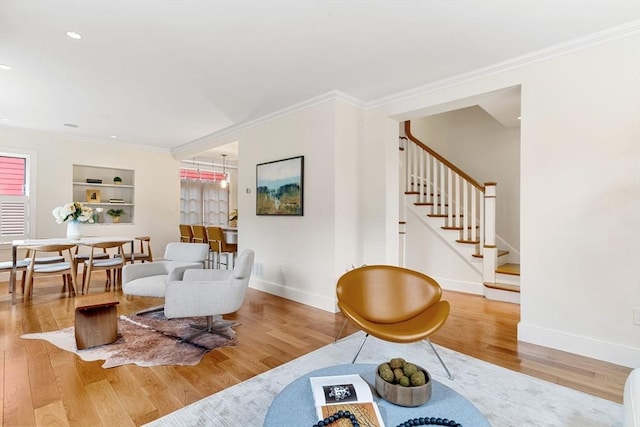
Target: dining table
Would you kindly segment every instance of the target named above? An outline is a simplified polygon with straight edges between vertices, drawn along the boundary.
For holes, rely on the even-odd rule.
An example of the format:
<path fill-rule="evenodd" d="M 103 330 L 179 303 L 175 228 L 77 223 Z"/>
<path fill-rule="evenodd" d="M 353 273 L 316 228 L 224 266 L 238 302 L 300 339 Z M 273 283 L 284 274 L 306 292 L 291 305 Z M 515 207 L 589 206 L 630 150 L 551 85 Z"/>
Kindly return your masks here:
<path fill-rule="evenodd" d="M 92 236 L 90 237 L 83 237 L 79 239 L 59 238 L 44 238 L 13 240 L 12 245 L 12 269 L 10 274 L 9 287 L 9 291 L 11 294 L 11 302 L 14 306 L 16 302 L 16 287 L 17 265 L 17 257 L 18 249 L 22 247 L 26 247 L 34 245 L 46 245 L 67 244 L 84 245 L 107 242 L 120 241 L 128 241 L 131 246 L 131 261 L 134 262 L 134 237 L 110 236 Z"/>

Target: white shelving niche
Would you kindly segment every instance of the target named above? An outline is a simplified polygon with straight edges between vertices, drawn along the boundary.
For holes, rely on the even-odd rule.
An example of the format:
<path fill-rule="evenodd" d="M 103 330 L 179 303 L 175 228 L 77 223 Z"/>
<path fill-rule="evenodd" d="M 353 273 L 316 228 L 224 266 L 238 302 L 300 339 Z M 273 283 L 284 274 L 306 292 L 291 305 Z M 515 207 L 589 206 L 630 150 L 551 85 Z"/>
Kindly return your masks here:
<path fill-rule="evenodd" d="M 82 202 L 93 208 L 103 208 L 103 212 L 99 214 L 99 224 L 114 224 L 113 219 L 106 212 L 110 209 L 123 209 L 125 213 L 120 218 L 120 224 L 130 224 L 134 223 L 135 203 L 135 170 L 82 165 L 73 165 L 73 200 Z M 114 184 L 114 177 L 120 177 L 122 180 L 121 184 Z M 87 182 L 87 180 L 101 180 L 101 183 Z M 122 203 L 112 202 L 117 199 L 122 200 Z"/>

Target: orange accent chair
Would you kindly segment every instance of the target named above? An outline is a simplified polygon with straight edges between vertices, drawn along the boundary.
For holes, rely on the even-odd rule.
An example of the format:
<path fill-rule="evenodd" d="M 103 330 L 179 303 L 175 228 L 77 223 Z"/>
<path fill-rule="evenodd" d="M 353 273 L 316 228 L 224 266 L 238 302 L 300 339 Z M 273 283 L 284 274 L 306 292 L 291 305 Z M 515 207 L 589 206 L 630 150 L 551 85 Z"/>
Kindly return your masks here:
<path fill-rule="evenodd" d="M 180 241 L 183 242 L 189 243 L 193 242 L 193 232 L 192 228 L 190 224 L 179 224 L 180 236 Z"/>
<path fill-rule="evenodd" d="M 351 363 L 355 362 L 369 335 L 385 341 L 400 343 L 410 343 L 426 340 L 429 344 L 447 373 L 449 380 L 453 377 L 428 337 L 439 329 L 447 319 L 450 311 L 450 303 L 441 300 L 442 290 L 439 284 L 432 278 L 419 272 L 400 267 L 387 265 L 372 265 L 358 268 L 349 271 L 339 278 L 336 290 L 338 307 L 346 318 L 345 323 L 336 338 L 337 341 L 348 319 L 367 334 Z"/>

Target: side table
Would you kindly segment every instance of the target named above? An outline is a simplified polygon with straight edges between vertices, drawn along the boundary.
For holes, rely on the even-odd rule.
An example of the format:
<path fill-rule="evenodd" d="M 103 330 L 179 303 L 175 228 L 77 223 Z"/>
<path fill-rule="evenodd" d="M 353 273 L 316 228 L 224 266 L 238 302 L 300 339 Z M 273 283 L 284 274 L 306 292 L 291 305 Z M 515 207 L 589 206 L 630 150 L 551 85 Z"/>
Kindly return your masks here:
<path fill-rule="evenodd" d="M 110 293 L 99 294 L 80 296 L 75 298 L 75 336 L 77 348 L 79 350 L 111 343 L 117 340 L 117 309 L 116 307 L 119 303 L 114 294 Z"/>
<path fill-rule="evenodd" d="M 394 427 L 410 419 L 424 417 L 446 418 L 450 420 L 454 420 L 466 427 L 490 427 L 488 420 L 469 400 L 450 388 L 432 379 L 432 394 L 430 400 L 418 407 L 403 407 L 395 405 L 379 397 L 374 389 L 376 364 L 347 364 L 327 367 L 309 373 L 297 379 L 285 387 L 275 398 L 269 408 L 264 421 L 264 427 L 294 426 L 312 426 L 317 420 L 309 378 L 315 376 L 358 374 L 367 381 L 372 388 L 373 394 L 386 427 Z"/>

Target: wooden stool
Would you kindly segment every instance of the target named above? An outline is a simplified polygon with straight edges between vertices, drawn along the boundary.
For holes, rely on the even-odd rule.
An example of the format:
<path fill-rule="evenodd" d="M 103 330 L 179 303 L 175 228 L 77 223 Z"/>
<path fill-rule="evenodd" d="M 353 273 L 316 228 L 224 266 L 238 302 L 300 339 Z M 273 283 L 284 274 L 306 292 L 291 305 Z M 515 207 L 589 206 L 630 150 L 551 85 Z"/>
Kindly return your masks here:
<path fill-rule="evenodd" d="M 110 293 L 104 293 L 75 297 L 75 337 L 78 351 L 79 350 L 111 343 L 117 340 L 117 309 L 116 305 L 119 304 L 114 294 Z"/>

